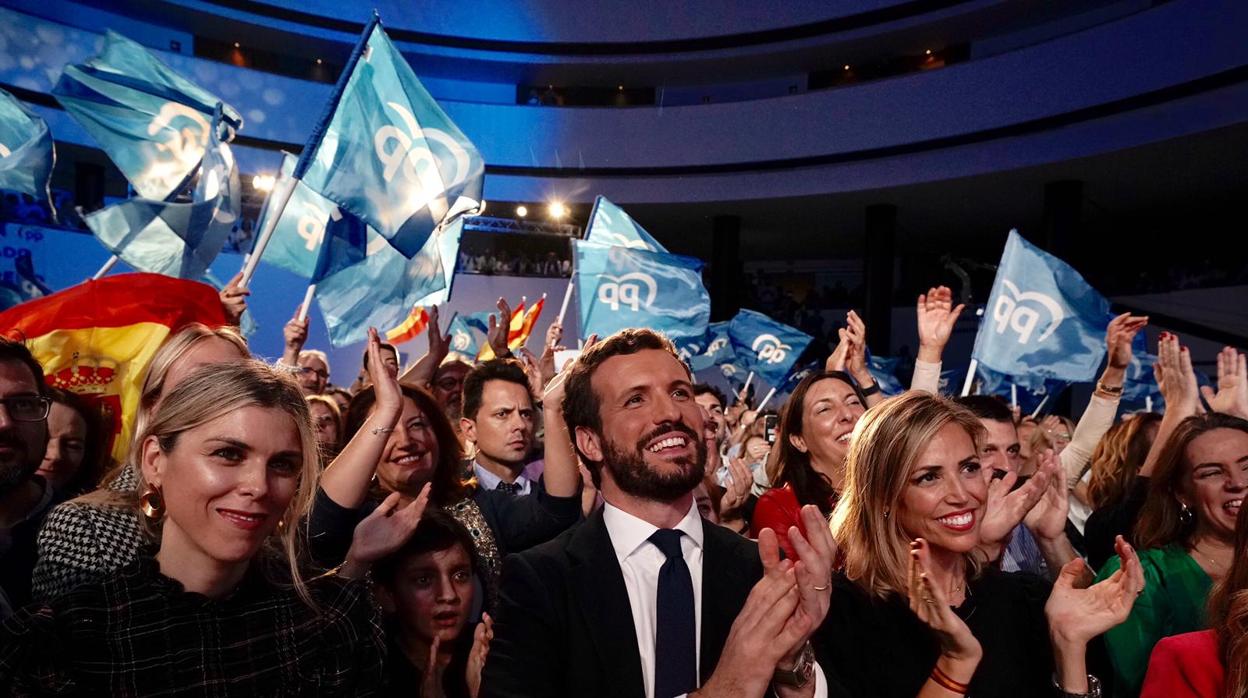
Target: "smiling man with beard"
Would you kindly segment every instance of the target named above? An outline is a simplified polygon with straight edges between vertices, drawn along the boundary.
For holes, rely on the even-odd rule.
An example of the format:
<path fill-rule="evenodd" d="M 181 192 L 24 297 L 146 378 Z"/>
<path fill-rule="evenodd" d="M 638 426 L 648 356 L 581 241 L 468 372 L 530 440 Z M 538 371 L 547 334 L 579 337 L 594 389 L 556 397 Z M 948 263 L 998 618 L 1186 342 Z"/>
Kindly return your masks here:
<path fill-rule="evenodd" d="M 31 576 L 36 560 L 36 533 L 52 502 L 52 490 L 36 472 L 43 458 L 47 442 L 47 418 L 51 401 L 46 396 L 42 369 L 24 345 L 0 338 L 0 619 L 30 600 Z"/>
<path fill-rule="evenodd" d="M 827 694 L 807 640 L 827 612 L 834 543 L 816 508 L 806 508 L 809 542 L 794 528 L 785 532 L 802 554 L 802 562 L 780 561 L 776 534 L 767 530 L 757 544 L 700 518 L 691 494 L 702 478 L 706 452 L 702 418 L 687 369 L 668 340 L 649 330 L 629 329 L 588 348 L 566 374 L 562 410 L 576 453 L 590 470 L 606 502 L 603 508 L 553 541 L 508 558 L 504 566 L 501 601 L 495 635 L 483 675 L 482 696 L 618 696 L 664 698 L 681 695 L 760 697 L 770 687 L 782 698 Z M 557 435 L 547 429 L 547 460 Z"/>

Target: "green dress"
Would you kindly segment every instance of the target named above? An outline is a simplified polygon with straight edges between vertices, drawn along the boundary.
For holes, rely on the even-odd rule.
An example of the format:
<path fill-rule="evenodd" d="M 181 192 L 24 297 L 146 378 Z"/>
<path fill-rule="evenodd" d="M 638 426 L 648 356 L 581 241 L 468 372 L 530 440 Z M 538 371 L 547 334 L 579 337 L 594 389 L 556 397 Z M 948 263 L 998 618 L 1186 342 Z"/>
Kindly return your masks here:
<path fill-rule="evenodd" d="M 1105 639 L 1115 676 L 1115 696 L 1139 696 L 1154 645 L 1164 637 L 1206 629 L 1206 605 L 1213 581 L 1182 546 L 1173 545 L 1141 551 L 1139 557 L 1146 581 L 1145 589 L 1137 599 L 1127 620 L 1106 633 Z M 1107 578 L 1120 568 L 1120 559 L 1114 555 L 1101 570 L 1096 581 Z"/>

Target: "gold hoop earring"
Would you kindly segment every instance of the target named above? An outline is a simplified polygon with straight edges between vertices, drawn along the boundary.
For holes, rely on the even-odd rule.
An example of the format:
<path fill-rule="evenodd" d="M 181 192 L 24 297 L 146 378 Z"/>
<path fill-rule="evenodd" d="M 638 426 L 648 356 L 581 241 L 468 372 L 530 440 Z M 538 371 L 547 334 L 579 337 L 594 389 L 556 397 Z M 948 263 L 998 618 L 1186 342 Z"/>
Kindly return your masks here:
<path fill-rule="evenodd" d="M 148 486 L 139 499 L 139 507 L 145 517 L 153 521 L 158 521 L 164 516 L 165 510 L 163 498 L 158 488 Z"/>

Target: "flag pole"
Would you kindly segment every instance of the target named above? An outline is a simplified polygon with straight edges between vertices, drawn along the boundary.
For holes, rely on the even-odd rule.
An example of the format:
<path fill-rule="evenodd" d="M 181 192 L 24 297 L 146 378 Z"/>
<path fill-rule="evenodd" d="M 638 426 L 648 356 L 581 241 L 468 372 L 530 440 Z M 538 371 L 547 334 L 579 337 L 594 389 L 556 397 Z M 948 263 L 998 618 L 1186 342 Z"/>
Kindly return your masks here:
<path fill-rule="evenodd" d="M 978 359 L 972 358 L 969 365 L 966 378 L 960 394 L 962 396 L 966 396 L 969 394 L 978 366 Z"/>
<path fill-rule="evenodd" d="M 776 391 L 776 387 L 772 387 L 762 400 L 759 405 L 756 409 L 756 413 L 761 413 L 770 400 L 774 395 Z"/>
<path fill-rule="evenodd" d="M 119 260 L 119 256 L 114 254 L 103 265 L 91 278 L 91 280 L 98 280 L 108 273 L 116 265 Z"/>
<path fill-rule="evenodd" d="M 1151 413 L 1153 410 L 1153 402 L 1151 396 L 1145 395 L 1145 403 L 1146 411 Z"/>
<path fill-rule="evenodd" d="M 577 277 L 575 243 L 578 238 L 572 238 L 569 242 L 569 246 L 571 254 L 572 269 L 559 314 L 556 321 L 562 326 L 568 305 L 572 295 L 575 281 Z M 596 197 L 584 230 L 586 235 L 592 225 L 598 209 L 599 203 L 602 197 Z M 578 322 L 578 335 L 581 333 Z M 578 304 L 582 301 L 578 297 Z"/>
<path fill-rule="evenodd" d="M 1017 385 L 1011 381 L 1010 387 L 1011 403 L 1011 407 L 1016 409 L 1018 408 L 1018 404 Z"/>
<path fill-rule="evenodd" d="M 574 288 L 575 271 L 569 277 L 569 281 L 564 295 L 560 310 L 556 319 L 557 323 L 562 326 L 563 322 Z"/>
<path fill-rule="evenodd" d="M 246 287 L 254 275 L 258 263 L 295 188 L 305 175 L 326 132 L 351 76 L 364 53 L 369 39 L 381 20 L 375 10 L 370 20 L 365 26 L 360 38 L 343 69 L 320 118 L 312 130 L 309 139 L 301 152 L 291 177 L 278 183 L 271 195 L 276 197 L 271 215 L 266 216 L 264 228 L 260 233 L 244 268 L 241 285 Z"/>
<path fill-rule="evenodd" d="M 296 319 L 300 322 L 303 322 L 308 316 L 310 305 L 313 299 L 317 285 L 316 283 L 310 283 L 307 288 L 305 296 Z"/>
<path fill-rule="evenodd" d="M 754 371 L 750 371 L 747 376 L 747 379 L 742 389 L 737 392 L 738 399 L 734 399 L 734 403 L 738 401 L 740 396 L 747 394 L 751 383 L 754 377 Z"/>
<path fill-rule="evenodd" d="M 1036 419 L 1047 402 L 1051 394 L 1046 394 L 1031 415 L 1031 419 Z"/>

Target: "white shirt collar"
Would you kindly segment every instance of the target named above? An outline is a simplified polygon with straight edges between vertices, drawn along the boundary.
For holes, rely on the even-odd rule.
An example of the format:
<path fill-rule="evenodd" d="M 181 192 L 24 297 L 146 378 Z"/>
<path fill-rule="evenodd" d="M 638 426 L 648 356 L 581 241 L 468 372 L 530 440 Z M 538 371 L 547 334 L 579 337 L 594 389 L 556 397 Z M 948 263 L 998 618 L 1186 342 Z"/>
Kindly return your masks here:
<path fill-rule="evenodd" d="M 620 509 L 605 501 L 603 514 L 608 533 L 618 559 L 621 563 L 638 549 L 642 544 L 646 543 L 658 527 Z M 696 502 L 691 502 L 690 509 L 674 528 L 681 531 L 700 549 L 703 544 L 703 523 L 697 509 Z"/>

